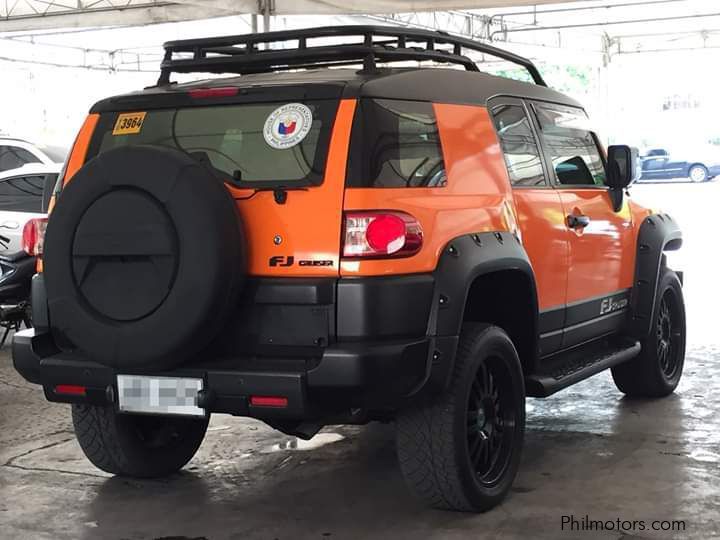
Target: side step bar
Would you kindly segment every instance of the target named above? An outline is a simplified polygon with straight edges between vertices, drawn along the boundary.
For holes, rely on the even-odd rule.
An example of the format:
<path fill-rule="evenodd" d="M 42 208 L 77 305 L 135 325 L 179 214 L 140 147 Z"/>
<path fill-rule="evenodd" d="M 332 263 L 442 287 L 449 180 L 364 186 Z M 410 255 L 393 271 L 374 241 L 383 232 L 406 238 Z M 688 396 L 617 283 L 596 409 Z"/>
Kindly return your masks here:
<path fill-rule="evenodd" d="M 618 343 L 609 343 L 605 340 L 604 345 L 600 347 L 596 344 L 576 349 L 557 355 L 554 360 L 549 358 L 548 370 L 525 377 L 526 394 L 531 397 L 547 397 L 563 389 L 590 377 L 600 372 L 632 359 L 640 353 L 641 347 L 640 342 L 629 340 Z"/>

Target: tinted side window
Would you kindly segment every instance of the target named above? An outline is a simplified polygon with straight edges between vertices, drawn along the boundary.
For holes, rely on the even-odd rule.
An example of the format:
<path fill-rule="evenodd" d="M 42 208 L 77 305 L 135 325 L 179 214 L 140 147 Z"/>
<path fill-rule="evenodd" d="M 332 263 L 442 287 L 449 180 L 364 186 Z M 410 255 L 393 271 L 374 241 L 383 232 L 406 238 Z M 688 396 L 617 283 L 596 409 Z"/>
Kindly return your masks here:
<path fill-rule="evenodd" d="M 503 152 L 510 180 L 513 186 L 537 186 L 545 184 L 545 178 L 539 149 L 528 118 L 523 107 L 519 105 L 502 105 L 493 109 L 493 118 Z"/>
<path fill-rule="evenodd" d="M 9 211 L 31 212 L 40 213 L 42 209 L 42 201 L 45 176 L 37 175 L 18 177 L 0 181 L 0 210 Z"/>
<path fill-rule="evenodd" d="M 553 106 L 539 105 L 536 108 L 541 128 L 541 135 L 550 153 L 558 182 L 563 185 L 605 185 L 605 168 L 600 153 L 592 132 L 588 129 L 586 116 L 583 111 Z"/>
<path fill-rule="evenodd" d="M 5 171 L 17 168 L 29 163 L 42 163 L 39 159 L 31 153 L 24 149 L 14 146 L 0 146 L 0 171 Z"/>
<path fill-rule="evenodd" d="M 374 99 L 362 99 L 358 105 L 351 138 L 347 182 L 347 187 L 441 187 L 446 185 L 447 179 L 435 115 L 431 103 L 396 100 Z"/>

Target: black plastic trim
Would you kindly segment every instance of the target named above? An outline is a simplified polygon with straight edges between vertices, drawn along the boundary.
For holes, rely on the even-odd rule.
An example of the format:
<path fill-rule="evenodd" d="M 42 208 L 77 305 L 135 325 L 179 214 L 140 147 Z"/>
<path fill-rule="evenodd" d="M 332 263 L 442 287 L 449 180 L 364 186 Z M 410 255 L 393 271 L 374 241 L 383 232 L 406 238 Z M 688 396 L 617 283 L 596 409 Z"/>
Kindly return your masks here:
<path fill-rule="evenodd" d="M 446 245 L 441 255 L 434 275 L 436 284 L 428 327 L 428 335 L 450 338 L 445 347 L 452 350 L 452 354 L 443 354 L 434 361 L 432 379 L 439 388 L 444 388 L 447 384 L 453 368 L 458 337 L 463 323 L 468 294 L 475 280 L 489 274 L 503 272 L 518 272 L 526 277 L 531 289 L 531 297 L 527 299 L 533 317 L 527 324 L 526 332 L 532 341 L 518 348 L 524 368 L 532 373 L 537 367 L 539 347 L 538 338 L 538 305 L 535 278 L 528 256 L 517 237 L 509 232 L 484 232 L 465 235 L 455 238 Z"/>
<path fill-rule="evenodd" d="M 638 233 L 634 286 L 631 294 L 632 334 L 640 340 L 651 331 L 652 319 L 656 297 L 656 291 L 661 269 L 663 252 L 677 250 L 682 246 L 682 233 L 677 223 L 667 214 L 655 214 L 647 217 L 640 226 Z"/>
<path fill-rule="evenodd" d="M 538 328 L 541 335 L 551 333 L 562 329 L 565 323 L 566 310 L 567 306 L 558 306 L 539 312 Z"/>
<path fill-rule="evenodd" d="M 606 335 L 615 333 L 621 329 L 623 323 L 627 321 L 628 309 L 623 309 L 602 316 L 580 322 L 576 324 L 567 326 L 563 331 L 562 349 L 568 349 Z"/>
<path fill-rule="evenodd" d="M 49 314 L 47 302 L 47 298 L 44 280 L 44 276 L 41 272 L 32 276 L 31 285 L 31 302 L 33 322 L 33 326 L 41 332 L 50 328 Z"/>
<path fill-rule="evenodd" d="M 431 274 L 419 274 L 415 275 L 391 276 L 360 278 L 343 278 L 338 281 L 337 294 L 337 336 L 339 341 L 349 340 L 397 338 L 402 337 L 417 337 L 426 335 L 432 302 L 435 279 Z"/>
<path fill-rule="evenodd" d="M 606 340 L 597 340 L 584 346 L 565 352 L 554 357 L 554 362 L 546 371 L 526 376 L 525 381 L 526 392 L 529 397 L 546 397 L 612 367 L 632 359 L 640 353 L 641 347 L 637 341 L 628 341 L 624 340 L 613 342 Z"/>
<path fill-rule="evenodd" d="M 501 271 L 518 271 L 527 276 L 532 285 L 533 297 L 529 299 L 533 312 L 537 314 L 537 297 L 534 274 L 527 254 L 517 238 L 512 233 L 504 232 L 485 232 L 466 235 L 454 239 L 444 248 L 435 272 L 436 288 L 429 326 L 429 334 L 438 336 L 459 335 L 461 329 L 467 296 L 472 283 L 478 276 Z M 537 334 L 538 318 L 533 321 L 533 333 Z"/>
<path fill-rule="evenodd" d="M 298 362 L 288 358 L 264 358 L 231 357 L 210 363 L 198 362 L 174 369 L 152 373 L 157 376 L 200 377 L 206 381 L 206 405 L 209 411 L 251 416 L 263 419 L 282 418 L 306 419 L 322 417 L 339 409 L 358 407 L 378 408 L 393 407 L 417 394 L 429 379 L 436 348 L 434 339 L 424 337 L 412 340 L 389 340 L 351 344 L 337 344 L 327 348 L 315 364 Z M 51 334 L 36 334 L 34 328 L 14 334 L 13 359 L 16 370 L 29 382 L 44 386 L 47 400 L 63 402 L 94 402 L 108 387 L 115 388 L 117 373 L 132 373 L 132 370 L 118 370 L 92 361 L 76 353 L 62 352 L 52 345 Z M 276 395 L 288 397 L 288 408 L 253 407 L 247 403 L 251 395 Z M 83 385 L 88 389 L 86 397 L 56 395 L 52 389 L 59 384 Z M 323 405 L 323 396 L 333 395 L 332 400 Z"/>
<path fill-rule="evenodd" d="M 246 285 L 246 299 L 252 303 L 273 304 L 294 304 L 309 305 L 330 304 L 335 302 L 335 278 L 248 278 Z"/>
<path fill-rule="evenodd" d="M 630 289 L 624 289 L 585 299 L 571 303 L 566 306 L 566 314 L 564 326 L 569 327 L 599 318 L 604 315 L 611 312 L 620 311 L 617 307 L 625 302 L 625 307 L 629 306 Z"/>

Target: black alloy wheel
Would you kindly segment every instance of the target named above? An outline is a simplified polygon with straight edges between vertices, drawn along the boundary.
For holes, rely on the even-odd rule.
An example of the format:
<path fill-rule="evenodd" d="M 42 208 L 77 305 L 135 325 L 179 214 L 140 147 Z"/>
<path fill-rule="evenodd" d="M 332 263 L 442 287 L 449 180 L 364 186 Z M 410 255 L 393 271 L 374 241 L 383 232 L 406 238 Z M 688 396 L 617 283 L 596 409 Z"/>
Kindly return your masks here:
<path fill-rule="evenodd" d="M 479 365 L 477 373 L 471 387 L 468 401 L 467 430 L 468 454 L 480 482 L 489 486 L 495 485 L 507 469 L 511 455 L 513 433 L 518 418 L 510 375 L 505 364 L 499 358 L 491 357 Z"/>

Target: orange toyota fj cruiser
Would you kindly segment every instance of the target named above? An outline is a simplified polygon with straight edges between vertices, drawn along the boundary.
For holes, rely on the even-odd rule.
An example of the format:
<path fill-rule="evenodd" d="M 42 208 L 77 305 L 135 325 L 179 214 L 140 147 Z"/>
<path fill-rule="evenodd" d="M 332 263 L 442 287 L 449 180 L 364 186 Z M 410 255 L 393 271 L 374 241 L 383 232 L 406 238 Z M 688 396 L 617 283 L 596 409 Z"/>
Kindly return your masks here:
<path fill-rule="evenodd" d="M 254 417 L 285 433 L 310 438 L 324 425 L 395 421 L 400 466 L 411 488 L 432 506 L 480 512 L 498 504 L 508 492 L 518 468 L 524 432 L 526 396 L 544 397 L 609 368 L 620 391 L 633 396 L 665 397 L 678 385 L 684 362 L 685 328 L 681 275 L 666 268 L 664 251 L 680 248 L 681 232 L 669 215 L 652 213 L 627 199 L 626 189 L 634 178 L 636 153 L 625 145 L 603 149 L 580 104 L 548 88 L 531 61 L 484 44 L 438 32 L 384 27 L 344 27 L 168 42 L 158 85 L 94 105 L 73 146 L 48 223 L 37 220 L 26 228 L 26 249 L 43 257 L 32 286 L 35 329 L 16 333 L 12 349 L 16 369 L 29 381 L 43 386 L 47 400 L 70 403 L 77 440 L 91 462 L 108 473 L 140 477 L 166 476 L 186 465 L 202 442 L 211 412 Z M 489 54 L 526 68 L 534 84 L 482 74 L 466 52 Z M 169 81 L 173 73 L 229 73 L 235 76 L 182 84 Z"/>

